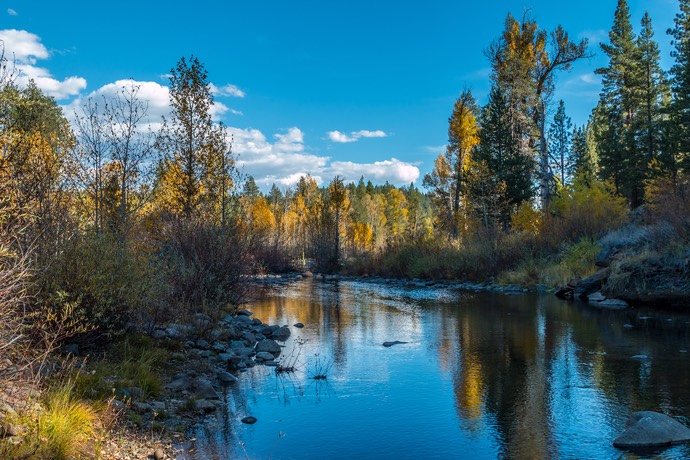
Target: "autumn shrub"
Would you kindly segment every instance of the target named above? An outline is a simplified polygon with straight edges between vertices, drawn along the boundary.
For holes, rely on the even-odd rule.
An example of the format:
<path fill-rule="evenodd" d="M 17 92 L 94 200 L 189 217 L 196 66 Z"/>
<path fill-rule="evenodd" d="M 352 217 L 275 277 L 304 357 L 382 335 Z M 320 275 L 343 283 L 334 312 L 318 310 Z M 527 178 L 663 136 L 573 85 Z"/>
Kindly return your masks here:
<path fill-rule="evenodd" d="M 574 243 L 584 237 L 599 238 L 609 231 L 618 228 L 627 221 L 627 206 L 624 199 L 614 195 L 604 183 L 598 182 L 587 183 L 582 177 L 577 177 L 571 187 L 561 190 L 560 194 L 553 201 L 550 212 L 546 214 L 542 225 L 541 235 L 542 243 L 553 249 L 560 248 L 563 243 Z"/>
<path fill-rule="evenodd" d="M 662 222 L 666 223 L 673 228 L 675 235 L 673 239 L 685 242 L 690 241 L 690 174 L 680 176 L 675 182 L 666 177 L 660 177 L 650 181 L 647 186 L 646 193 L 649 201 L 646 219 L 647 223 L 655 223 Z"/>
<path fill-rule="evenodd" d="M 162 257 L 165 267 L 166 282 L 168 287 L 168 301 L 187 312 L 203 311 L 203 309 L 236 304 L 246 296 L 247 287 L 244 281 L 245 275 L 253 272 L 256 261 L 255 256 L 255 242 L 232 224 L 222 226 L 199 220 L 177 221 L 172 224 L 169 239 L 162 249 Z"/>
<path fill-rule="evenodd" d="M 113 235 L 104 234 L 98 235 L 84 232 L 77 235 L 68 242 L 59 257 L 46 271 L 43 277 L 46 287 L 43 302 L 58 309 L 61 304 L 67 303 L 75 305 L 75 314 L 87 319 L 95 333 L 111 336 L 117 335 L 124 331 L 127 326 L 158 301 L 162 291 L 161 280 L 154 259 L 143 254 L 133 254 Z"/>

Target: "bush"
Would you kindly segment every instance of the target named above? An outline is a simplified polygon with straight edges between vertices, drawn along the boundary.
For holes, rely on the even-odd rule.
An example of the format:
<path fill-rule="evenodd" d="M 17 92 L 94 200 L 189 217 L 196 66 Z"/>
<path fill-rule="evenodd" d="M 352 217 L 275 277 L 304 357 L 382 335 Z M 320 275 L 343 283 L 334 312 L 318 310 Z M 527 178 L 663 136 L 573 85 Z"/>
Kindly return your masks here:
<path fill-rule="evenodd" d="M 163 258 L 166 269 L 167 283 L 169 287 L 169 302 L 180 307 L 187 312 L 200 311 L 208 307 L 235 305 L 246 296 L 246 285 L 243 281 L 243 277 L 254 270 L 254 244 L 250 238 L 229 224 L 225 227 L 206 222 L 196 221 L 187 222 L 177 221 L 172 224 L 170 238 L 163 250 Z"/>
<path fill-rule="evenodd" d="M 51 294 L 42 298 L 42 302 L 58 310 L 61 303 L 70 303 L 75 305 L 75 313 L 79 316 L 87 319 L 95 332 L 111 336 L 118 335 L 124 331 L 127 325 L 151 307 L 161 296 L 161 285 L 159 276 L 152 258 L 142 254 L 136 255 L 132 254 L 116 240 L 115 235 L 104 234 L 100 235 L 81 233 L 69 241 L 60 256 L 49 268 L 43 276 L 46 287 L 44 291 Z"/>

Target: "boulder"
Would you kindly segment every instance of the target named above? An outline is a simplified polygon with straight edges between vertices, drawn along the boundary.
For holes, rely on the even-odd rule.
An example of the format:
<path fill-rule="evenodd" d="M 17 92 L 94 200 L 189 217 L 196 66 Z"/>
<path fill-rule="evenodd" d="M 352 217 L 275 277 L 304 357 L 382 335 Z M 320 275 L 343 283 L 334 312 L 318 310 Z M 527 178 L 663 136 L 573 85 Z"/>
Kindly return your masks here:
<path fill-rule="evenodd" d="M 256 352 L 267 352 L 273 354 L 274 356 L 278 356 L 282 350 L 280 346 L 274 340 L 270 339 L 265 339 L 257 343 L 256 348 Z"/>
<path fill-rule="evenodd" d="M 599 269 L 595 274 L 578 281 L 574 290 L 574 297 L 586 297 L 590 294 L 595 292 L 601 290 L 603 283 L 610 275 L 610 268 Z"/>
<path fill-rule="evenodd" d="M 251 312 L 245 309 L 240 309 L 236 311 L 236 315 L 239 316 L 246 316 L 248 317 L 253 315 L 253 312 Z"/>
<path fill-rule="evenodd" d="M 588 296 L 587 298 L 589 302 L 600 302 L 606 300 L 606 298 L 600 291 L 596 291 Z"/>
<path fill-rule="evenodd" d="M 277 329 L 277 330 L 273 332 L 272 338 L 276 340 L 284 341 L 288 339 L 290 337 L 291 333 L 288 327 L 284 326 Z"/>
<path fill-rule="evenodd" d="M 217 375 L 219 380 L 224 384 L 228 384 L 233 383 L 237 381 L 237 379 L 238 378 L 226 371 L 219 371 Z"/>
<path fill-rule="evenodd" d="M 260 361 L 267 361 L 274 360 L 274 358 L 275 358 L 273 354 L 268 352 L 258 352 L 254 358 Z"/>
<path fill-rule="evenodd" d="M 619 448 L 634 448 L 660 446 L 675 444 L 690 441 L 690 429 L 673 418 L 657 412 L 647 411 L 633 413 L 627 421 L 625 429 L 613 442 L 613 446 Z"/>
<path fill-rule="evenodd" d="M 194 388 L 196 396 L 203 399 L 220 399 L 219 393 L 218 394 L 210 381 L 205 379 L 198 379 L 195 383 Z"/>

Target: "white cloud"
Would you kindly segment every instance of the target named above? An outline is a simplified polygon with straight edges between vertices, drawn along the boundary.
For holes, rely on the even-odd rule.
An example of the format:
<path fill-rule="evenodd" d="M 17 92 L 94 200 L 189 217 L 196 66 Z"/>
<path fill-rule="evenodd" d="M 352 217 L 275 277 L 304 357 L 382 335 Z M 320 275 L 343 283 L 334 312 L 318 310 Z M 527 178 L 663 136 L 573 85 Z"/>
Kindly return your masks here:
<path fill-rule="evenodd" d="M 18 15 L 17 11 L 11 8 L 9 8 L 8 7 L 7 12 L 10 16 L 16 16 Z"/>
<path fill-rule="evenodd" d="M 339 175 L 345 178 L 346 182 L 358 180 L 362 176 L 369 179 L 380 182 L 387 181 L 394 184 L 408 184 L 417 180 L 421 174 L 418 167 L 410 163 L 403 162 L 395 158 L 391 158 L 390 160 L 378 161 L 368 164 L 336 161 L 332 162 L 328 170 L 332 175 Z"/>
<path fill-rule="evenodd" d="M 0 41 L 4 43 L 6 57 L 15 59 L 17 64 L 35 64 L 37 59 L 45 59 L 49 57 L 49 53 L 46 47 L 40 41 L 39 36 L 23 30 L 10 29 L 0 30 Z"/>
<path fill-rule="evenodd" d="M 214 96 L 229 96 L 233 97 L 244 98 L 246 94 L 240 88 L 233 84 L 229 84 L 219 87 L 211 83 L 209 88 Z"/>
<path fill-rule="evenodd" d="M 8 29 L 0 31 L 0 40 L 4 46 L 5 55 L 8 59 L 13 59 L 18 68 L 17 84 L 25 87 L 32 78 L 36 85 L 48 95 L 53 97 L 57 100 L 62 100 L 79 94 L 86 86 L 86 79 L 76 76 L 71 76 L 61 80 L 56 79 L 46 68 L 36 66 L 37 61 L 49 58 L 50 54 L 47 49 L 41 42 L 40 37 L 24 30 Z"/>
<path fill-rule="evenodd" d="M 345 143 L 354 142 L 358 139 L 356 139 L 336 130 L 337 131 L 331 131 L 327 133 L 330 140 L 337 143 Z"/>
<path fill-rule="evenodd" d="M 367 130 L 362 130 L 350 133 L 349 135 L 336 130 L 334 131 L 327 132 L 328 137 L 332 142 L 341 143 L 348 143 L 355 142 L 361 138 L 378 138 L 387 137 L 387 135 L 384 131 L 380 130 L 371 131 Z"/>
<path fill-rule="evenodd" d="M 590 45 L 602 43 L 608 41 L 609 35 L 607 31 L 602 29 L 596 30 L 585 30 L 579 34 L 579 38 L 582 39 L 587 38 L 590 44 Z"/>

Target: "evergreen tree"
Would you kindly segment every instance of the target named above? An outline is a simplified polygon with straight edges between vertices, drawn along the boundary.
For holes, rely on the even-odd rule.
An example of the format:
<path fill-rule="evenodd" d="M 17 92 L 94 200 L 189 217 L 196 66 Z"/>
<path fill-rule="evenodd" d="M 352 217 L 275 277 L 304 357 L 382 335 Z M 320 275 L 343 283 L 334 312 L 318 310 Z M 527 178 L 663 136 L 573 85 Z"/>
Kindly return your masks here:
<path fill-rule="evenodd" d="M 671 109 L 672 125 L 666 129 L 672 137 L 669 139 L 670 157 L 667 161 L 674 171 L 690 168 L 690 0 L 679 0 L 680 12 L 676 14 L 674 21 L 674 28 L 667 31 L 672 37 L 672 44 L 674 48 L 672 52 L 675 62 L 671 70 L 672 80 L 673 100 Z M 674 183 L 676 178 L 674 173 Z"/>
<path fill-rule="evenodd" d="M 596 69 L 596 73 L 602 75 L 603 87 L 593 120 L 597 123 L 600 171 L 604 179 L 612 179 L 618 192 L 628 197 L 630 205 L 634 208 L 642 203 L 647 164 L 644 152 L 637 146 L 635 124 L 641 103 L 638 88 L 640 72 L 640 54 L 630 20 L 630 14 L 626 0 L 619 0 L 615 14 L 613 27 L 609 34 L 610 44 L 601 44 L 601 48 L 609 58 L 609 67 Z"/>
<path fill-rule="evenodd" d="M 569 173 L 572 178 L 578 177 L 582 177 L 585 185 L 590 185 L 596 176 L 596 147 L 592 130 L 589 123 L 581 127 L 574 126 L 572 138 L 572 160 L 570 164 L 571 168 Z"/>
<path fill-rule="evenodd" d="M 496 177 L 496 184 L 505 184 L 505 188 L 499 187 L 484 187 L 482 194 L 491 189 L 500 190 L 504 194 L 494 199 L 502 203 L 500 207 L 503 211 L 501 219 L 505 227 L 510 220 L 510 211 L 516 208 L 523 202 L 531 199 L 533 195 L 532 176 L 534 169 L 534 157 L 523 155 L 518 141 L 514 138 L 512 130 L 512 112 L 509 101 L 500 87 L 494 86 L 491 91 L 488 104 L 483 110 L 481 119 L 480 142 L 477 152 L 477 164 L 484 164 L 488 173 Z"/>
<path fill-rule="evenodd" d="M 646 167 L 659 156 L 662 143 L 661 137 L 663 129 L 662 125 L 664 120 L 665 104 L 668 99 L 668 87 L 664 73 L 661 68 L 658 44 L 653 39 L 654 35 L 651 19 L 646 11 L 641 23 L 641 31 L 637 41 L 637 45 L 640 59 L 639 72 L 639 79 L 637 83 L 638 97 L 641 102 L 636 122 L 636 130 L 638 134 L 638 148 L 646 155 Z"/>
<path fill-rule="evenodd" d="M 572 123 L 570 117 L 566 116 L 564 101 L 560 100 L 559 105 L 549 132 L 549 153 L 551 161 L 551 169 L 562 187 L 568 184 L 572 179 L 571 174 L 573 167 L 573 158 L 572 151 L 573 147 L 572 130 Z"/>

